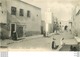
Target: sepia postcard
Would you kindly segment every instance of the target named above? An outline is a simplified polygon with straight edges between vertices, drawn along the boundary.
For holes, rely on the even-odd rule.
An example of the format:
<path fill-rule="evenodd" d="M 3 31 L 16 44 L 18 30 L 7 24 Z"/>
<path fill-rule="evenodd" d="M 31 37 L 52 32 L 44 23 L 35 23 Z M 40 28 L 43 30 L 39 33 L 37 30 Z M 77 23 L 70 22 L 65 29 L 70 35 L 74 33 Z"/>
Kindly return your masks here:
<path fill-rule="evenodd" d="M 28 51 L 80 51 L 80 1 L 78 0 L 0 0 L 0 50 L 3 51 L 7 51 L 5 50 L 12 51 L 25 51 L 23 50 Z"/>

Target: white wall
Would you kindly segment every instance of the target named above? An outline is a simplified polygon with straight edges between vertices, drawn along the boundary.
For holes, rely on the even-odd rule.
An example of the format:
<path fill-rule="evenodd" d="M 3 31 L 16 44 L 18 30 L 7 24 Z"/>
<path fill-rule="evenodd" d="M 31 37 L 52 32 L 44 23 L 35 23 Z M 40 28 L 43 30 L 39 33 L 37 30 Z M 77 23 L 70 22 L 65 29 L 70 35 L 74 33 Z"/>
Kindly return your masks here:
<path fill-rule="evenodd" d="M 76 15 L 74 22 L 73 20 L 73 25 L 72 30 L 73 28 L 73 33 L 76 31 L 77 32 L 79 37 L 80 37 L 80 15 L 78 15 L 77 17 Z"/>
<path fill-rule="evenodd" d="M 11 6 L 13 6 L 17 8 L 17 15 L 16 16 L 21 23 L 26 23 L 23 25 L 26 25 L 26 31 L 40 31 L 41 29 L 41 10 L 38 8 L 25 3 L 14 0 L 15 1 L 11 0 L 7 0 L 7 9 L 10 14 L 11 12 Z M 19 9 L 24 9 L 24 16 L 23 17 L 19 16 Z M 27 10 L 30 10 L 31 12 L 31 17 L 29 18 L 27 18 Z M 15 21 L 13 22 L 16 22 L 16 18 Z M 37 17 L 37 15 L 38 15 L 38 16 Z"/>
<path fill-rule="evenodd" d="M 7 23 L 7 16 L 6 5 L 6 0 L 0 0 L 0 3 L 2 3 L 2 6 L 0 6 L 0 23 Z M 2 12 L 3 12 L 3 13 L 2 14 Z"/>

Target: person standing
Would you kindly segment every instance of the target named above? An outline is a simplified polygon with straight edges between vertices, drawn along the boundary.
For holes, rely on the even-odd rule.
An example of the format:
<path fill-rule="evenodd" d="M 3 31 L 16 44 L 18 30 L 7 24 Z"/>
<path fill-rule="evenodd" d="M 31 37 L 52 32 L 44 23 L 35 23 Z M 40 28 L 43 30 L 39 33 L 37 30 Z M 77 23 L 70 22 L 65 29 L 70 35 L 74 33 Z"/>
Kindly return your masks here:
<path fill-rule="evenodd" d="M 52 45 L 52 49 L 55 49 L 56 47 L 55 39 L 53 37 Z"/>
<path fill-rule="evenodd" d="M 70 49 L 70 51 L 73 51 L 73 46 L 71 44 Z"/>
<path fill-rule="evenodd" d="M 62 38 L 61 37 L 60 42 L 61 47 L 64 43 L 63 42 L 64 38 Z"/>
<path fill-rule="evenodd" d="M 65 31 L 67 31 L 68 26 L 66 25 L 64 28 Z"/>
<path fill-rule="evenodd" d="M 13 40 L 17 40 L 17 34 L 15 30 L 13 33 Z"/>

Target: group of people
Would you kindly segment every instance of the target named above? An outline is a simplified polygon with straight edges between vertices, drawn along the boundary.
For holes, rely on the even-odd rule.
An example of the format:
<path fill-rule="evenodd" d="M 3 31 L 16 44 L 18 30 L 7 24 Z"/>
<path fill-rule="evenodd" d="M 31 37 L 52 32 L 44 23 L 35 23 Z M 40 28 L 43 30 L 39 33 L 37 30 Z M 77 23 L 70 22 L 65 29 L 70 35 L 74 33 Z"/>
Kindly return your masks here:
<path fill-rule="evenodd" d="M 52 45 L 52 49 L 57 49 L 58 45 L 56 45 L 55 40 L 57 40 L 53 38 Z M 78 51 L 76 47 L 71 45 L 70 47 L 70 51 Z M 64 43 L 63 42 L 64 38 L 61 38 L 60 43 L 61 41 L 60 45 L 61 43 L 61 47 Z"/>
<path fill-rule="evenodd" d="M 76 47 L 73 47 L 71 44 L 70 49 L 70 51 L 78 51 Z"/>

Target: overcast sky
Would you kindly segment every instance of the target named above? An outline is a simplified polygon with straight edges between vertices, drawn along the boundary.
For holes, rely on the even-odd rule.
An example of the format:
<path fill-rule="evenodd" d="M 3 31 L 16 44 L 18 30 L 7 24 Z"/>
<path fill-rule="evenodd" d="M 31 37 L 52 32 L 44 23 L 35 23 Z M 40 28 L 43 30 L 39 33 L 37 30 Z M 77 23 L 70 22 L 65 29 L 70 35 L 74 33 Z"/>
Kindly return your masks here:
<path fill-rule="evenodd" d="M 69 21 L 67 20 L 71 19 L 72 14 L 75 3 L 76 4 L 80 1 L 77 0 L 22 0 L 28 3 L 32 4 L 41 8 L 42 10 L 42 18 L 44 15 L 43 14 L 45 10 L 49 7 L 51 8 L 51 11 L 53 11 L 53 15 L 57 17 L 59 19 L 65 21 Z"/>

